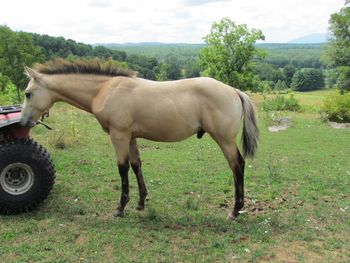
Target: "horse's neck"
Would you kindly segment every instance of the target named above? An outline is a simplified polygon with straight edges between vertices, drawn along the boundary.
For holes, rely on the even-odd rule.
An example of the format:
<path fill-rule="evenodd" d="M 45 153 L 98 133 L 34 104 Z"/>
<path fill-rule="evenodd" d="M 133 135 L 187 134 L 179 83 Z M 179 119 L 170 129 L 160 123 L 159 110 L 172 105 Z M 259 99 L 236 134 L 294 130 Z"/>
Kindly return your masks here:
<path fill-rule="evenodd" d="M 102 83 L 108 81 L 111 77 L 104 76 L 100 76 L 84 74 L 65 74 L 60 75 L 55 75 L 51 77 L 49 86 L 56 94 L 55 101 L 63 101 L 68 103 L 76 107 L 86 111 L 91 112 L 92 102 L 94 98 L 100 90 Z"/>

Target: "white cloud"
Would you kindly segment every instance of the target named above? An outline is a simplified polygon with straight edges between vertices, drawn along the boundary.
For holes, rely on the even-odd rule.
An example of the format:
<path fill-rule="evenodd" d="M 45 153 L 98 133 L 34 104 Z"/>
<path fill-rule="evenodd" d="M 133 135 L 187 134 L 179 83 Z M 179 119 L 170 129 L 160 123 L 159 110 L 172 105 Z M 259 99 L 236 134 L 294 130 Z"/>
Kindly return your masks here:
<path fill-rule="evenodd" d="M 90 5 L 88 6 L 97 7 L 108 7 L 112 5 L 111 1 L 107 0 L 90 0 L 88 4 Z"/>
<path fill-rule="evenodd" d="M 183 3 L 187 5 L 191 5 L 194 6 L 199 5 L 203 5 L 209 3 L 218 2 L 229 1 L 231 0 L 184 0 Z"/>
<path fill-rule="evenodd" d="M 311 33 L 326 32 L 328 27 L 328 21 L 331 13 L 338 11 L 344 4 L 344 0 L 291 0 L 287 1 L 273 0 L 230 0 L 176 0 L 172 1 L 152 0 L 145 1 L 131 0 L 77 0 L 73 1 L 63 0 L 58 1 L 38 0 L 27 1 L 14 0 L 2 2 L 0 12 L 0 24 L 6 24 L 13 29 L 34 32 L 73 39 L 77 41 L 88 43 L 117 42 L 139 42 L 150 41 L 202 43 L 202 37 L 208 34 L 212 23 L 224 17 L 228 17 L 237 23 L 245 23 L 248 27 L 262 29 L 268 42 L 282 42 Z"/>

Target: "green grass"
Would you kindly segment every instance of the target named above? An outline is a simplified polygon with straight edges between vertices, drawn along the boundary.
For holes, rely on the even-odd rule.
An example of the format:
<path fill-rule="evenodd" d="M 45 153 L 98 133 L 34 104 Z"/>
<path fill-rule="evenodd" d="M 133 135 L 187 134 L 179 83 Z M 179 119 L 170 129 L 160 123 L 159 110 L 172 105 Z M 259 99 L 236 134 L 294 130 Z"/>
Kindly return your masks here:
<path fill-rule="evenodd" d="M 320 110 L 323 103 L 323 99 L 327 96 L 329 96 L 334 93 L 335 89 L 322 89 L 322 90 L 303 92 L 294 92 L 293 90 L 293 95 L 298 101 L 301 105 L 302 107 L 302 111 L 312 113 L 316 113 Z M 257 107 L 261 105 L 263 101 L 263 97 L 261 94 L 253 93 L 255 94 L 251 94 L 254 99 L 256 101 Z M 277 96 L 274 94 L 269 94 L 265 96 L 270 99 L 272 98 Z M 289 97 L 289 95 L 285 95 L 283 96 Z"/>
<path fill-rule="evenodd" d="M 268 133 L 265 121 L 260 120 L 261 140 L 257 158 L 246 162 L 246 201 L 245 212 L 234 223 L 225 219 L 232 206 L 233 189 L 231 176 L 225 160 L 217 145 L 206 134 L 200 141 L 194 137 L 179 143 L 158 143 L 140 140 L 144 176 L 150 194 L 144 212 L 135 211 L 138 198 L 137 183 L 134 175 L 130 172 L 131 198 L 124 218 L 115 218 L 111 215 L 118 203 L 120 192 L 120 182 L 115 163 L 114 151 L 108 139 L 92 116 L 63 104 L 55 106 L 46 122 L 53 127 L 53 132 L 39 126 L 33 129 L 33 137 L 46 147 L 51 153 L 56 165 L 57 179 L 53 192 L 45 202 L 35 211 L 21 215 L 0 217 L 0 262 L 260 262 L 348 262 L 350 258 L 350 149 L 349 144 L 350 130 L 329 128 L 315 113 L 287 113 L 293 120 L 293 126 L 284 132 Z M 300 95 L 305 101 L 316 101 L 323 95 L 304 93 Z M 60 137 L 63 142 L 60 149 L 55 146 Z"/>

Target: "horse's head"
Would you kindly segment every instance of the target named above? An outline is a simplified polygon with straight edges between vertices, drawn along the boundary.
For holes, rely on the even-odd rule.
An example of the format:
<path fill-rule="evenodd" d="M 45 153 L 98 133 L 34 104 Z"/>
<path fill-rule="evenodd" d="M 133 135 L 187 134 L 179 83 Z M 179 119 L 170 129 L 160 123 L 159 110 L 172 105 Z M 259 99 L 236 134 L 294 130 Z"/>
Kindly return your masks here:
<path fill-rule="evenodd" d="M 52 104 L 52 100 L 49 89 L 46 88 L 46 83 L 44 79 L 44 75 L 40 73 L 35 70 L 25 66 L 25 72 L 30 79 L 30 80 L 25 90 L 25 100 L 23 105 L 21 121 L 21 126 L 28 126 L 33 127 L 36 123 L 36 122 L 42 115 L 46 110 L 50 108 Z"/>

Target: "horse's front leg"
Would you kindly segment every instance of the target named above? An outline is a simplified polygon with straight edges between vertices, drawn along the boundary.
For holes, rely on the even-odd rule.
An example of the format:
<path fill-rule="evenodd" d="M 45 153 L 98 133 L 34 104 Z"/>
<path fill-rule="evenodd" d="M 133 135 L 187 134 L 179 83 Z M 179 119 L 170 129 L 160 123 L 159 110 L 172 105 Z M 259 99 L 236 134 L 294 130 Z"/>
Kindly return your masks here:
<path fill-rule="evenodd" d="M 124 209 L 129 200 L 129 183 L 128 179 L 129 163 L 129 154 L 130 134 L 122 133 L 118 131 L 111 131 L 110 136 L 113 144 L 115 148 L 118 168 L 122 183 L 122 190 L 119 204 L 116 210 L 113 215 L 117 217 L 121 217 L 124 216 Z"/>
<path fill-rule="evenodd" d="M 137 145 L 136 139 L 131 139 L 130 144 L 130 153 L 129 157 L 131 166 L 136 176 L 138 184 L 139 192 L 139 200 L 138 204 L 136 208 L 138 210 L 143 210 L 145 205 L 145 200 L 147 196 L 147 190 L 145 185 L 143 176 L 141 168 L 141 161 L 139 151 Z"/>

